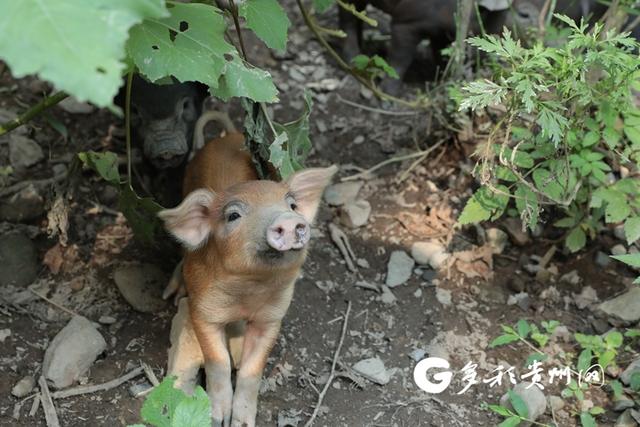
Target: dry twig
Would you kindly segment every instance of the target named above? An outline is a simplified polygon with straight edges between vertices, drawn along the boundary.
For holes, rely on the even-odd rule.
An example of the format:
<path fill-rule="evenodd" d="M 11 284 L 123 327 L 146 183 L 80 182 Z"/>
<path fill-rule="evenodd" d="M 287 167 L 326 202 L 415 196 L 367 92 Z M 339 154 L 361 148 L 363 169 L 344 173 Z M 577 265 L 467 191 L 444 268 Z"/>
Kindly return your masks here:
<path fill-rule="evenodd" d="M 144 372 L 144 368 L 141 366 L 132 370 L 128 373 L 120 377 L 104 383 L 95 385 L 88 385 L 76 387 L 71 389 L 67 389 L 55 392 L 50 396 L 56 399 L 60 399 L 83 394 L 88 394 L 112 389 L 140 375 Z"/>
<path fill-rule="evenodd" d="M 38 382 L 40 389 L 41 397 L 41 401 L 43 408 L 45 416 L 46 423 L 48 427 L 60 427 L 60 425 L 50 392 L 44 376 L 40 376 Z"/>

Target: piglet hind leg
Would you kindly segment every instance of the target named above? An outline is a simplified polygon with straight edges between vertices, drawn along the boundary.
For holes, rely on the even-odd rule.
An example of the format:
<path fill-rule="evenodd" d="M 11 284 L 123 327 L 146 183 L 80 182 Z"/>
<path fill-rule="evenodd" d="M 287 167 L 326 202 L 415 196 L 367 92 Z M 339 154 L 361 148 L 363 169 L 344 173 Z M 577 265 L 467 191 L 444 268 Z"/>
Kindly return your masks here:
<path fill-rule="evenodd" d="M 183 298 L 178 305 L 178 311 L 172 321 L 170 336 L 171 346 L 168 353 L 168 375 L 176 377 L 175 386 L 181 389 L 191 395 L 194 391 L 197 384 L 199 370 L 204 366 L 204 358 L 199 344 L 192 326 L 187 298 Z"/>
<path fill-rule="evenodd" d="M 231 417 L 233 392 L 231 380 L 231 361 L 227 346 L 224 324 L 211 323 L 198 319 L 196 315 L 192 317 L 193 326 L 203 354 L 206 378 L 206 385 L 207 393 L 211 402 L 212 414 L 212 426 L 217 427 L 230 427 Z"/>
<path fill-rule="evenodd" d="M 249 322 L 246 327 L 242 357 L 236 380 L 236 387 L 233 399 L 233 406 L 232 427 L 255 427 L 258 394 L 262 375 L 268 355 L 276 341 L 280 327 L 280 322 L 260 323 Z"/>

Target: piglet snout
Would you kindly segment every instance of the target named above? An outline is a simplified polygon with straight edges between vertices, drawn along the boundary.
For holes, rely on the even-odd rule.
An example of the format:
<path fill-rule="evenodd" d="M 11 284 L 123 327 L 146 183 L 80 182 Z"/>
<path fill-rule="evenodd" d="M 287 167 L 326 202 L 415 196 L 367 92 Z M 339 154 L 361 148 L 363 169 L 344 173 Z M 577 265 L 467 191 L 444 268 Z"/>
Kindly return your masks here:
<path fill-rule="evenodd" d="M 267 242 L 272 248 L 281 251 L 286 251 L 292 249 L 301 249 L 308 243 L 309 239 L 310 231 L 308 223 L 303 218 L 298 215 L 292 214 L 284 214 L 277 217 L 267 230 Z"/>

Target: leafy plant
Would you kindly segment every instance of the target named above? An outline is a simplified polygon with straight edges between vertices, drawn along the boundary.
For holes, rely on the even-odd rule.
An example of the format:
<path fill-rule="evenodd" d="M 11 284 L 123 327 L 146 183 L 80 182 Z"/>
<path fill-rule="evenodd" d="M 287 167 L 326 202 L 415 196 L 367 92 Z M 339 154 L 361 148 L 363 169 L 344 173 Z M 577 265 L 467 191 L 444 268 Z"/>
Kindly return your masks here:
<path fill-rule="evenodd" d="M 541 322 L 541 329 L 533 323 L 529 323 L 524 319 L 520 319 L 514 327 L 503 325 L 501 327 L 504 333 L 493 340 L 489 345 L 490 348 L 504 345 L 518 341 L 522 342 L 535 351 L 535 352 L 528 357 L 524 365 L 528 366 L 535 361 L 541 361 L 545 360 L 547 356 L 539 350 L 545 347 L 549 340 L 551 335 L 559 324 L 559 322 L 555 320 Z M 531 339 L 538 347 L 528 340 Z"/>
<path fill-rule="evenodd" d="M 532 422 L 528 419 L 529 415 L 527 406 L 523 399 L 516 393 L 509 389 L 508 394 L 508 400 L 513 409 L 508 408 L 500 404 L 487 405 L 487 408 L 501 416 L 506 418 L 497 426 L 502 427 L 513 427 L 517 426 L 522 422 Z M 536 423 L 536 425 L 543 425 L 545 424 Z"/>
<path fill-rule="evenodd" d="M 623 345 L 623 334 L 617 331 L 611 331 L 603 336 L 595 335 L 588 335 L 577 333 L 574 335 L 576 340 L 583 350 L 580 353 L 576 367 L 578 371 L 586 371 L 591 364 L 593 358 L 595 357 L 597 362 L 604 369 L 611 365 L 616 366 L 615 359 L 618 353 L 618 349 Z"/>
<path fill-rule="evenodd" d="M 636 253 L 632 254 L 626 254 L 614 256 L 611 257 L 626 264 L 636 269 L 640 269 L 640 253 Z M 636 284 L 640 284 L 640 276 L 633 282 Z"/>
<path fill-rule="evenodd" d="M 553 226 L 566 229 L 565 244 L 573 253 L 585 246 L 588 238 L 594 238 L 604 224 L 624 222 L 627 240 L 630 245 L 640 237 L 640 180 L 636 177 L 618 177 L 612 173 L 619 164 L 638 161 L 640 157 L 640 111 L 632 102 L 631 89 L 639 84 L 637 41 L 627 35 L 603 31 L 602 25 L 596 24 L 590 32 L 585 23 L 577 24 L 565 16 L 554 15 L 569 26 L 570 32 L 567 42 L 556 47 L 545 46 L 540 42 L 525 48 L 506 29 L 502 37 L 489 36 L 469 38 L 470 44 L 486 52 L 498 64 L 491 79 L 479 80 L 463 85 L 460 109 L 476 109 L 499 105 L 504 111 L 488 138 L 475 152 L 479 159 L 475 172 L 482 185 L 467 203 L 459 218 L 461 224 L 475 223 L 490 219 L 495 220 L 506 212 L 518 213 L 525 225 L 533 229 L 537 226 L 543 208 L 552 208 L 564 214 Z"/>
<path fill-rule="evenodd" d="M 207 426 L 211 425 L 211 409 L 210 402 L 206 393 L 200 386 L 196 387 L 193 396 L 189 396 L 179 389 L 174 388 L 175 377 L 167 377 L 148 395 L 141 410 L 141 416 L 143 421 L 155 427 L 162 427 Z M 128 427 L 144 427 L 145 424 L 136 424 Z"/>

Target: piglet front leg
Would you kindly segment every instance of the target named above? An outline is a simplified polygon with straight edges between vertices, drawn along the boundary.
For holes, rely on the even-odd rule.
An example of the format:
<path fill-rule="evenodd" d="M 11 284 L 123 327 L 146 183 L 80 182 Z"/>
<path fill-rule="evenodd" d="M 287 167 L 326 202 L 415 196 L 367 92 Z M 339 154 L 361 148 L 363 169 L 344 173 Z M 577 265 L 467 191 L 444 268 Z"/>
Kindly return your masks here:
<path fill-rule="evenodd" d="M 257 410 L 257 402 L 261 378 L 268 356 L 276 340 L 280 327 L 280 322 L 259 323 L 249 322 L 246 329 L 241 362 L 236 381 L 236 388 L 233 398 L 233 404 L 232 427 L 255 427 L 255 421 Z"/>
<path fill-rule="evenodd" d="M 225 324 L 211 323 L 192 317 L 193 326 L 204 356 L 204 360 L 206 379 L 206 389 L 211 403 L 213 424 L 214 427 L 229 427 L 231 419 L 233 392 L 231 380 L 231 362 L 226 343 Z"/>

